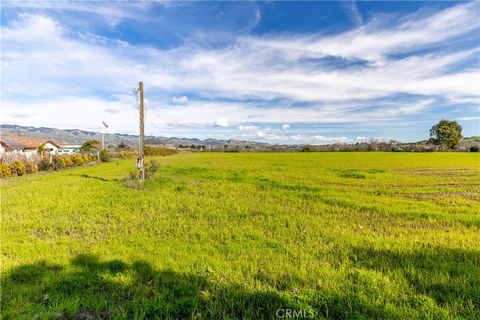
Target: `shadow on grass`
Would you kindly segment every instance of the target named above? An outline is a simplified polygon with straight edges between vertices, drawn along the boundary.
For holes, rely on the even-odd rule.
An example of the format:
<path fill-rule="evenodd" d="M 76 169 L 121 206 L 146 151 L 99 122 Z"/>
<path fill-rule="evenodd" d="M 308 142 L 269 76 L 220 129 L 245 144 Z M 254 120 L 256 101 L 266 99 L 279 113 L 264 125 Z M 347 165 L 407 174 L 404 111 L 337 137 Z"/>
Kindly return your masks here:
<path fill-rule="evenodd" d="M 114 178 L 110 179 L 102 178 L 104 177 L 93 176 L 86 174 L 69 174 L 72 176 L 79 176 L 85 178 L 98 180 L 106 182 L 111 181 L 119 181 L 119 179 Z"/>
<path fill-rule="evenodd" d="M 299 184 L 292 185 L 288 184 L 281 183 L 277 181 L 266 178 L 258 178 L 253 181 L 258 190 L 266 191 L 273 190 L 279 190 L 296 191 L 317 192 L 321 190 L 320 188 L 316 187 Z"/>
<path fill-rule="evenodd" d="M 248 291 L 240 285 L 228 283 L 221 280 L 214 281 L 207 270 L 203 275 L 185 274 L 168 270 L 155 270 L 149 263 L 142 261 L 127 263 L 120 260 L 102 261 L 91 255 L 80 255 L 64 266 L 42 262 L 17 267 L 2 275 L 2 319 L 214 319 L 276 319 L 277 309 L 307 310 L 305 318 L 309 318 L 309 310 L 313 310 L 314 318 L 337 319 L 357 319 L 466 318 L 477 319 L 480 314 L 480 256 L 476 252 L 443 248 L 424 248 L 414 252 L 400 252 L 359 247 L 354 249 L 350 257 L 351 266 L 337 284 L 337 290 L 331 291 L 318 288 L 314 291 L 302 291 L 306 280 L 287 277 L 279 283 L 272 282 L 269 273 L 262 273 L 257 280 L 262 283 L 269 283 L 273 291 L 263 292 Z M 294 288 L 301 288 L 294 295 Z M 275 290 L 283 292 L 281 297 Z"/>
<path fill-rule="evenodd" d="M 2 276 L 2 315 L 4 319 L 28 318 L 53 319 L 171 319 L 270 319 L 275 318 L 276 310 L 282 308 L 296 308 L 293 304 L 283 299 L 276 292 L 248 292 L 240 286 L 222 283 L 215 283 L 202 276 L 189 275 L 170 271 L 155 271 L 148 262 L 139 261 L 129 264 L 116 260 L 101 262 L 96 256 L 81 255 L 74 258 L 69 266 L 54 265 L 43 262 L 18 267 Z"/>
<path fill-rule="evenodd" d="M 355 248 L 351 258 L 356 265 L 379 271 L 385 274 L 390 274 L 394 277 L 402 276 L 416 293 L 431 298 L 439 307 L 454 310 L 455 316 L 463 318 L 475 318 L 480 317 L 480 252 L 438 247 L 428 247 L 409 252 L 402 252 L 387 250 L 376 250 L 369 248 Z"/>

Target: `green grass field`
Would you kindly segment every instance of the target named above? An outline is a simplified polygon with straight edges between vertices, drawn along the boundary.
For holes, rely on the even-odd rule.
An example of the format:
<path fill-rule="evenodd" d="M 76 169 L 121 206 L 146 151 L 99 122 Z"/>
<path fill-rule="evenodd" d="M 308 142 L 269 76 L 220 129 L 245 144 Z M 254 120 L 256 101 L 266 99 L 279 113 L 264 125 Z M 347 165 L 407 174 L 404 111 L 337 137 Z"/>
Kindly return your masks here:
<path fill-rule="evenodd" d="M 480 155 L 469 153 L 313 153 L 272 154 L 239 153 L 192 153 L 158 158 L 160 169 L 142 190 L 127 188 L 122 181 L 135 166 L 132 159 L 51 173 L 42 173 L 1 181 L 2 225 L 2 319 L 176 319 L 276 319 L 278 309 L 303 310 L 305 317 L 340 319 L 480 319 Z"/>

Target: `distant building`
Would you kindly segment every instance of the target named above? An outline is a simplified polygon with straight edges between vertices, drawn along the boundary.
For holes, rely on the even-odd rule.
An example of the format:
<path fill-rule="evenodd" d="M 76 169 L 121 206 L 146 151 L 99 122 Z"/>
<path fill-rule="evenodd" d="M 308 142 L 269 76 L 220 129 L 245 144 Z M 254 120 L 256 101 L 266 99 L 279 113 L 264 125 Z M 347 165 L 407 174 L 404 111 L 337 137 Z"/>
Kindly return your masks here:
<path fill-rule="evenodd" d="M 17 153 L 23 153 L 28 159 L 33 155 L 37 155 L 37 151 L 40 146 L 44 147 L 46 153 L 57 153 L 61 146 L 50 140 L 44 139 L 35 139 L 23 137 L 3 136 L 3 134 L 0 138 L 0 153 L 8 153 L 12 152 Z"/>
<path fill-rule="evenodd" d="M 60 149 L 58 151 L 59 154 L 68 154 L 79 153 L 80 151 L 81 145 L 62 145 Z"/>

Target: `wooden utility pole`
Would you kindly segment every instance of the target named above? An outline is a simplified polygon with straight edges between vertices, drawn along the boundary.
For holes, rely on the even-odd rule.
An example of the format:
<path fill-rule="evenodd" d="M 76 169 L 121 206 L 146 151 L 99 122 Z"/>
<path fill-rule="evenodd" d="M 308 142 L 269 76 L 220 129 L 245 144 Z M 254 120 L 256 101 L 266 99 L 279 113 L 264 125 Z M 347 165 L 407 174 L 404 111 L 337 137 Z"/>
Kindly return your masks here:
<path fill-rule="evenodd" d="M 140 94 L 139 101 L 139 116 L 140 120 L 139 125 L 139 143 L 138 162 L 138 166 L 140 170 L 140 179 L 142 182 L 145 178 L 144 154 L 144 90 L 143 83 L 141 80 L 139 83 L 139 96 Z"/>

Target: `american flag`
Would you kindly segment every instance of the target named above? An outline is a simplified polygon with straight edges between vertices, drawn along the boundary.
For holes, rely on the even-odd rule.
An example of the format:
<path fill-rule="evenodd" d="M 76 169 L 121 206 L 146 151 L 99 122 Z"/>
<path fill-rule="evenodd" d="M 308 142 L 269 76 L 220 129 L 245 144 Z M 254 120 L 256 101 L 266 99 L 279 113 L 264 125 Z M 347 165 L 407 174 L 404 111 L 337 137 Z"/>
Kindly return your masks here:
<path fill-rule="evenodd" d="M 110 127 L 104 122 L 102 122 L 103 126 L 106 128 Z"/>

